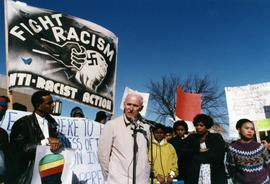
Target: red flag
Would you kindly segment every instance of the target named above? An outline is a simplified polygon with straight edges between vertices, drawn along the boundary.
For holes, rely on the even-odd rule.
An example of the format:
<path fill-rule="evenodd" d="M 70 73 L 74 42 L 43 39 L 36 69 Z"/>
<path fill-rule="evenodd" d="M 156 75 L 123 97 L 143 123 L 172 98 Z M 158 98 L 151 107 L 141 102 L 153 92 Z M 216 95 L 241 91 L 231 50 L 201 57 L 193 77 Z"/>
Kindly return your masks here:
<path fill-rule="evenodd" d="M 188 93 L 184 92 L 180 87 L 177 87 L 176 107 L 176 116 L 181 119 L 184 120 L 188 121 L 192 121 L 195 116 L 200 113 L 201 113 L 201 96 L 200 94 Z"/>

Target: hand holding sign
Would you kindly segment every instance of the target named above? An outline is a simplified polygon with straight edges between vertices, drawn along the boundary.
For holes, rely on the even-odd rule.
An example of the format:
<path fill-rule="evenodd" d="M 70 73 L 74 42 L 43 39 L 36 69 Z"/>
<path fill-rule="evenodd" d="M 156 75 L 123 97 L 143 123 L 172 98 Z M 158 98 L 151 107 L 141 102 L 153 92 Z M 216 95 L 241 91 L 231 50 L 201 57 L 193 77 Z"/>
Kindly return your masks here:
<path fill-rule="evenodd" d="M 54 152 L 58 151 L 61 147 L 62 144 L 61 143 L 59 139 L 51 137 L 48 138 L 50 148 L 52 152 Z"/>

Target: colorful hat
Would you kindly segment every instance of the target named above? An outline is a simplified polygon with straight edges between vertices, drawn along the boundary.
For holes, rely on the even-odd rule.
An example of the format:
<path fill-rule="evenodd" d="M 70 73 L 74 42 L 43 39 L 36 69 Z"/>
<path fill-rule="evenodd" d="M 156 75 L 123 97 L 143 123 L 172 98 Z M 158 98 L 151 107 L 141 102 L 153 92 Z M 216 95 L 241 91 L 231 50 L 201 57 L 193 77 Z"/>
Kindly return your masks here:
<path fill-rule="evenodd" d="M 41 178 L 42 184 L 47 184 L 52 183 L 56 184 L 61 183 L 61 177 L 64 165 L 64 157 L 60 154 L 48 154 L 41 159 L 39 163 L 39 170 Z"/>
<path fill-rule="evenodd" d="M 7 102 L 5 98 L 1 97 L 0 98 L 0 110 L 6 109 L 7 107 Z"/>

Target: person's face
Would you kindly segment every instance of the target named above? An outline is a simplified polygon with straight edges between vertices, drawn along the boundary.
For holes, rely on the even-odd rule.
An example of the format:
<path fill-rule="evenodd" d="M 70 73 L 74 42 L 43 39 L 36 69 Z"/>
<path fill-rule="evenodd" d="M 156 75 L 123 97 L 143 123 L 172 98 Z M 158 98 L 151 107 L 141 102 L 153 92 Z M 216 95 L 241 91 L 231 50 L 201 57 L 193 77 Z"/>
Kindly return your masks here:
<path fill-rule="evenodd" d="M 136 95 L 128 95 L 125 100 L 124 105 L 124 113 L 126 117 L 129 121 L 133 120 L 137 118 L 139 113 L 142 109 L 143 108 L 142 104 L 142 100 L 140 96 Z"/>
<path fill-rule="evenodd" d="M 208 130 L 207 129 L 205 125 L 201 122 L 200 122 L 196 124 L 195 127 L 197 133 L 201 135 L 205 135 L 203 134 L 207 133 Z"/>
<path fill-rule="evenodd" d="M 184 137 L 184 136 L 186 132 L 186 131 L 184 127 L 185 126 L 180 126 L 182 125 L 176 127 L 176 134 L 180 137 Z"/>
<path fill-rule="evenodd" d="M 248 140 L 249 140 L 253 139 L 254 133 L 255 135 L 255 131 L 253 123 L 249 122 L 245 122 L 241 127 L 241 128 L 238 129 L 239 135 L 240 133 L 241 138 Z"/>
<path fill-rule="evenodd" d="M 173 134 L 171 133 L 166 133 L 165 136 L 165 137 L 168 142 L 171 138 L 172 140 Z"/>
<path fill-rule="evenodd" d="M 42 97 L 43 101 L 39 106 L 38 104 L 37 110 L 41 113 L 45 115 L 45 114 L 49 114 L 52 113 L 54 107 L 53 102 L 52 96 L 48 95 L 50 96 L 44 96 Z"/>
<path fill-rule="evenodd" d="M 74 117 L 80 118 L 83 118 L 83 115 L 80 113 L 76 113 L 75 112 Z"/>
<path fill-rule="evenodd" d="M 100 122 L 101 124 L 105 124 L 106 123 L 106 119 L 102 119 Z"/>
<path fill-rule="evenodd" d="M 164 131 L 160 128 L 156 130 L 155 130 L 153 134 L 154 134 L 154 136 L 155 140 L 159 142 L 163 140 L 165 136 L 165 135 Z"/>

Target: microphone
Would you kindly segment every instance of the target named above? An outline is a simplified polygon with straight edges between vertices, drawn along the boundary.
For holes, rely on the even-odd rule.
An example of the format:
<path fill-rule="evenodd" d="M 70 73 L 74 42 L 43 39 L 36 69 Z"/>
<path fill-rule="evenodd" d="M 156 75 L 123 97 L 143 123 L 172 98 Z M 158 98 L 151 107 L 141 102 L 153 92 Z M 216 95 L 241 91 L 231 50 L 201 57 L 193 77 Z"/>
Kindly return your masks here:
<path fill-rule="evenodd" d="M 141 116 L 141 114 L 138 115 L 138 120 L 145 124 L 147 124 L 151 126 L 152 127 L 156 127 L 157 123 L 157 122 L 150 120 L 147 119 Z"/>

